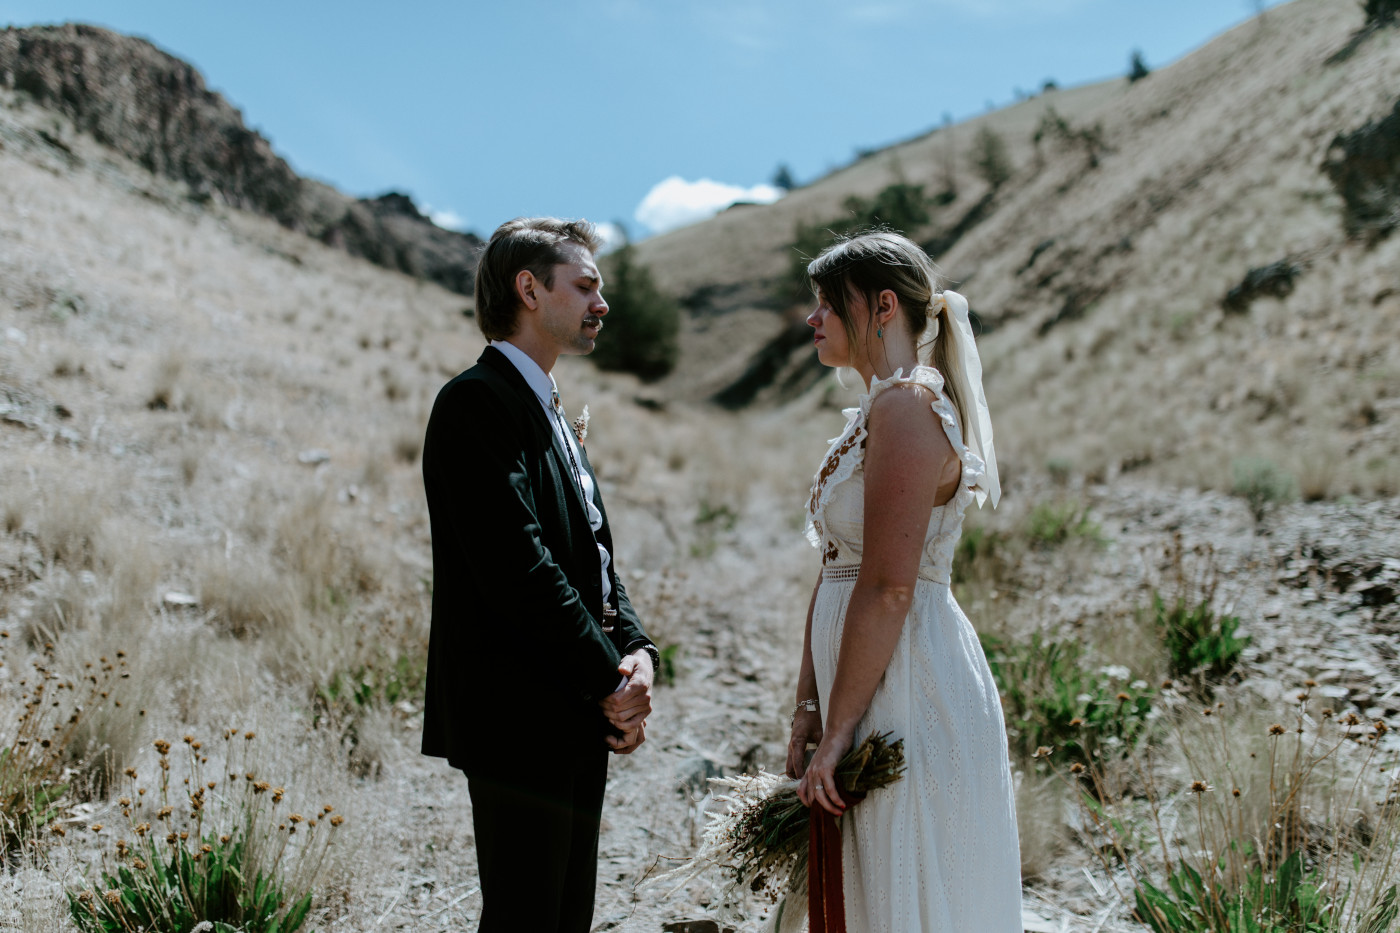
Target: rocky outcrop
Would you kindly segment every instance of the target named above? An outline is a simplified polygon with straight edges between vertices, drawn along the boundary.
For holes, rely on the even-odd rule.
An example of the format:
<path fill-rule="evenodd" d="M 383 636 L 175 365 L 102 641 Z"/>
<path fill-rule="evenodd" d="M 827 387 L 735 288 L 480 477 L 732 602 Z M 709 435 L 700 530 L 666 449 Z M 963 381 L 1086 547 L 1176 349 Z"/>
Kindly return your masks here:
<path fill-rule="evenodd" d="M 481 241 L 477 237 L 439 228 L 421 214 L 408 197 L 397 193 L 360 201 L 297 175 L 264 137 L 244 124 L 241 113 L 219 94 L 209 89 L 196 68 L 144 41 L 85 24 L 0 30 L 0 85 L 22 92 L 39 105 L 66 116 L 76 128 L 154 173 L 186 184 L 195 199 L 208 198 L 274 218 L 279 223 L 374 262 L 470 295 Z"/>

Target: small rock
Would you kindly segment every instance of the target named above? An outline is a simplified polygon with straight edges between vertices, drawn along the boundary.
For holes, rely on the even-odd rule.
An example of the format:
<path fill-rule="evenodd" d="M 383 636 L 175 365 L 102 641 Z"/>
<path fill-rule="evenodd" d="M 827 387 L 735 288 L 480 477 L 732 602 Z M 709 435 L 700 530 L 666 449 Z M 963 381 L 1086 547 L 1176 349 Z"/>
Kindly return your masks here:
<path fill-rule="evenodd" d="M 175 607 L 186 607 L 197 606 L 199 602 L 197 598 L 193 595 L 177 591 L 171 591 L 164 594 L 163 598 L 163 602 L 167 605 Z"/>
<path fill-rule="evenodd" d="M 303 464 L 310 465 L 317 465 L 330 461 L 330 453 L 321 449 L 309 449 L 303 451 L 298 454 L 298 461 Z"/>
<path fill-rule="evenodd" d="M 694 796 L 704 795 L 708 789 L 708 782 L 710 778 L 723 776 L 723 768 L 715 762 L 703 756 L 695 756 L 684 761 L 681 765 L 677 788 Z"/>
<path fill-rule="evenodd" d="M 666 933 L 721 933 L 721 929 L 715 921 L 706 919 L 684 920 L 663 924 L 662 930 Z"/>

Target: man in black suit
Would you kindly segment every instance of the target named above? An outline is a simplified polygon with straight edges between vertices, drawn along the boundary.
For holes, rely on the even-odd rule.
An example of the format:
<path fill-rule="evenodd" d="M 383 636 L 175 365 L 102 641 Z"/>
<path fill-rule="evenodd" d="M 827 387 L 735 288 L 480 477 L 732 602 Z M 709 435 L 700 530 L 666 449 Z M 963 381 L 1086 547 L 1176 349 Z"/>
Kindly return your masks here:
<path fill-rule="evenodd" d="M 537 218 L 513 220 L 495 231 L 481 258 L 476 281 L 476 316 L 490 344 L 474 366 L 447 383 L 435 401 L 423 448 L 423 471 L 431 522 L 434 574 L 423 753 L 447 759 L 468 776 L 483 902 L 479 933 L 587 933 L 591 926 L 600 821 L 609 752 L 628 755 L 643 743 L 657 656 L 612 565 L 613 542 L 598 487 L 578 430 L 568 423 L 550 372 L 560 355 L 591 353 L 608 309 L 594 257 L 600 244 L 592 224 Z"/>

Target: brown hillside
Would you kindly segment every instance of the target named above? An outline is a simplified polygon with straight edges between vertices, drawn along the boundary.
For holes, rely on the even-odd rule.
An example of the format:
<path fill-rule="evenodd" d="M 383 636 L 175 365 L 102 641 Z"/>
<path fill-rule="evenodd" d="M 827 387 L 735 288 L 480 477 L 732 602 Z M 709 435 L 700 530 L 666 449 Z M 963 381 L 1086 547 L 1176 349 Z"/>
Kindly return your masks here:
<path fill-rule="evenodd" d="M 14 103 L 21 108 L 31 105 L 63 118 L 64 123 L 156 174 L 183 183 L 192 200 L 210 199 L 271 217 L 279 223 L 382 266 L 431 281 L 470 296 L 480 239 L 472 235 L 441 229 L 424 217 L 406 196 L 395 194 L 356 200 L 324 184 L 298 176 L 262 135 L 244 125 L 241 113 L 221 95 L 208 89 L 202 75 L 192 66 L 142 39 L 83 24 L 0 29 L 0 87 L 17 91 Z M 35 125 L 43 141 L 77 158 L 40 116 Z"/>
<path fill-rule="evenodd" d="M 1305 494 L 1384 493 L 1400 487 L 1400 238 L 1357 227 L 1345 182 L 1359 171 L 1373 200 L 1397 204 L 1396 132 L 1386 123 L 1400 87 L 1400 29 L 1382 29 L 1356 42 L 1363 14 L 1350 0 L 1295 0 L 1237 28 L 1133 85 L 1123 80 L 1048 94 L 886 150 L 766 207 L 745 207 L 638 245 L 661 281 L 699 309 L 688 325 L 687 355 L 673 381 L 678 392 L 711 393 L 734 381 L 781 328 L 768 298 L 786 263 L 795 224 L 840 216 L 840 205 L 851 193 L 868 197 L 897 179 L 939 191 L 950 145 L 958 154 L 957 199 L 935 211 L 929 228 L 908 232 L 927 243 L 952 230 L 987 193 L 965 154 L 983 125 L 1004 136 L 1017 170 L 977 223 L 935 257 L 989 328 L 983 342 L 1000 449 L 1016 468 L 1037 468 L 1053 460 L 1098 477 L 1136 468 L 1162 480 L 1211 487 L 1229 486 L 1233 462 L 1251 457 L 1268 459 L 1297 478 Z M 1075 129 L 1101 127 L 1105 147 L 1095 168 L 1074 144 L 1031 143 L 1036 125 L 1051 106 Z M 1251 271 L 1280 263 L 1275 291 L 1224 301 Z M 804 340 L 770 377 L 778 382 L 811 356 Z M 1335 139 L 1371 127 L 1366 144 L 1332 148 Z"/>

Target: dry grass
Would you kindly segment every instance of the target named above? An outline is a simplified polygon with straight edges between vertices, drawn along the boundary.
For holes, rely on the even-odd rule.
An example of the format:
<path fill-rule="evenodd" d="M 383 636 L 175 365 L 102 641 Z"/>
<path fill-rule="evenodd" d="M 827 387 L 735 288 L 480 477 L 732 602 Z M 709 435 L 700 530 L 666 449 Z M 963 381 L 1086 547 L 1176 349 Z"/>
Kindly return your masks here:
<path fill-rule="evenodd" d="M 0 389 L 19 400 L 20 423 L 0 425 L 4 524 L 0 547 L 3 670 L 22 666 L 34 646 L 52 637 L 63 659 L 126 650 L 131 670 L 121 701 L 97 714 L 78 745 L 147 770 L 154 737 L 256 730 L 270 770 L 297 777 L 309 797 L 355 813 L 354 833 L 315 905 L 322 930 L 468 928 L 479 909 L 465 781 L 445 766 L 416 756 L 422 699 L 412 681 L 424 655 L 432 568 L 419 469 L 422 423 L 438 385 L 476 359 L 482 340 L 461 318 L 461 297 L 356 262 L 268 223 L 219 208 L 192 208 L 180 192 L 74 138 L 79 168 L 18 142 L 16 126 L 41 117 L 0 96 L 0 301 L 28 344 L 0 343 Z M 1263 607 L 1300 596 L 1267 593 L 1264 547 L 1241 503 L 1172 493 L 1147 501 L 1132 483 L 1141 477 L 1228 486 L 1229 462 L 1201 438 L 1223 423 L 1201 400 L 1220 397 L 1230 413 L 1286 406 L 1236 437 L 1295 476 L 1303 498 L 1377 489 L 1389 472 L 1390 298 L 1361 314 L 1390 245 L 1321 258 L 1288 300 L 1227 321 L 1210 308 L 1229 277 L 1213 271 L 1191 285 L 1191 263 L 1165 263 L 1127 297 L 1039 340 L 1014 322 L 987 339 L 1007 495 L 1002 509 L 969 522 L 1004 539 L 1000 557 L 973 560 L 958 593 L 979 629 L 1011 638 L 1042 630 L 1083 633 L 1103 662 L 1145 667 L 1150 655 L 1133 609 L 1161 578 L 1164 529 L 1209 511 L 1209 526 L 1190 533 L 1236 544 L 1239 586 L 1224 594 L 1263 636 Z M 568 358 L 556 370 L 571 411 L 591 406 L 589 449 L 616 529 L 618 567 L 647 624 L 673 664 L 677 684 L 661 688 L 648 748 L 612 765 L 598 919 L 620 930 L 652 930 L 702 905 L 637 902 L 630 887 L 657 855 L 686 855 L 697 807 L 680 788 L 704 788 L 703 773 L 780 766 L 805 610 L 818 559 L 801 537 L 807 483 L 852 394 L 830 383 L 783 408 L 728 415 L 656 394 Z M 1066 843 L 1063 796 L 1027 770 L 1019 794 L 1024 870 L 1068 906 L 1083 892 L 1084 851 Z M 38 867 L 0 874 L 0 929 L 67 930 L 59 884 L 75 886 L 98 844 L 75 832 Z M 772 324 L 767 312 L 738 312 L 710 325 L 689 321 L 694 386 L 743 364 L 735 342 Z M 1023 532 L 1036 503 L 1059 501 L 1087 506 L 1109 542 L 1036 546 Z M 1136 242 L 1151 256 L 1240 235 L 1239 224 L 1216 232 L 1194 213 Z M 815 210 L 893 171 L 889 158 L 875 157 L 784 204 Z M 989 259 L 968 291 L 991 306 L 1007 300 L 1011 280 Z M 1123 92 L 1089 88 L 1055 105 L 1074 120 Z M 1016 243 L 990 236 L 962 259 L 964 275 L 978 257 L 1017 256 Z M 1072 229 L 1095 229 L 1093 218 L 1056 214 L 1028 184 L 1024 203 Z M 1346 268 L 1360 285 L 1335 315 L 1324 296 Z M 1187 410 L 1143 411 L 1142 396 L 1165 397 L 1164 385 L 1186 394 Z M 1367 389 L 1337 408 L 1347 370 Z M 99 784 L 88 821 L 116 805 Z M 1328 356 L 1327 372 L 1296 368 L 1308 353 Z M 1038 103 L 992 119 L 1036 121 Z M 0 720 L 14 712 L 0 676 Z M 915 142 L 899 158 L 916 173 Z M 1293 658 L 1283 634 L 1269 648 Z M 790 214 L 767 242 L 780 245 Z M 1310 506 L 1281 507 L 1278 522 Z M 728 252 L 701 254 L 720 267 Z M 1260 257 L 1283 244 L 1257 242 Z"/>
<path fill-rule="evenodd" d="M 996 325 L 981 341 L 999 451 L 1009 467 L 1043 472 L 1052 461 L 1100 481 L 1126 473 L 1177 486 L 1228 491 L 1235 457 L 1267 459 L 1297 478 L 1307 498 L 1394 495 L 1400 488 L 1400 412 L 1394 387 L 1400 374 L 1400 296 L 1393 288 L 1400 238 L 1369 243 L 1345 237 L 1341 201 L 1320 167 L 1332 138 L 1391 110 L 1400 69 L 1400 42 L 1394 29 L 1375 34 L 1344 64 L 1327 61 L 1362 24 L 1362 11 L 1348 0 L 1297 0 L 1270 11 L 1267 29 L 1249 22 L 1132 86 L 1121 79 L 1046 94 L 894 147 L 793 192 L 775 205 L 737 210 L 638 244 L 639 257 L 673 293 L 684 297 L 709 289 L 728 313 L 698 319 L 686 329 L 686 356 L 670 384 L 678 393 L 715 391 L 738 375 L 750 354 L 783 329 L 784 319 L 763 307 L 798 222 L 835 218 L 848 195 L 869 198 L 896 179 L 942 191 L 949 137 L 964 151 L 980 127 L 993 128 L 1007 140 L 1017 172 L 998 194 L 992 213 L 937 259 L 979 315 Z M 1110 150 L 1091 171 L 1077 152 L 1049 153 L 1039 169 L 1032 157 L 1031 133 L 1048 106 L 1077 126 L 1102 125 Z M 1305 266 L 1291 295 L 1260 298 L 1245 314 L 1224 311 L 1221 300 L 1248 270 L 1294 256 Z M 962 168 L 956 197 L 918 237 L 948 228 L 985 194 L 985 185 Z"/>

